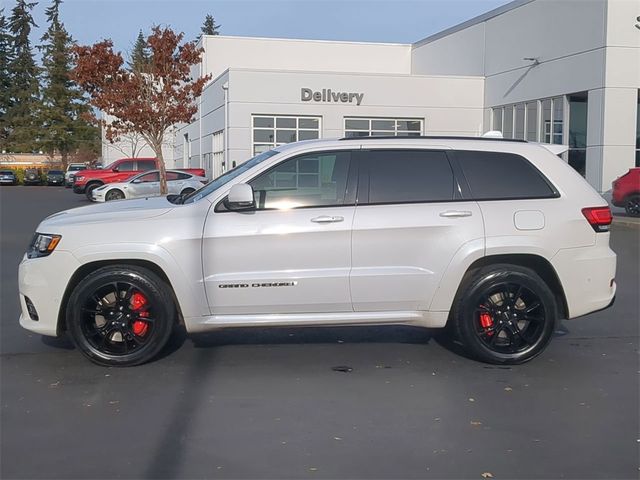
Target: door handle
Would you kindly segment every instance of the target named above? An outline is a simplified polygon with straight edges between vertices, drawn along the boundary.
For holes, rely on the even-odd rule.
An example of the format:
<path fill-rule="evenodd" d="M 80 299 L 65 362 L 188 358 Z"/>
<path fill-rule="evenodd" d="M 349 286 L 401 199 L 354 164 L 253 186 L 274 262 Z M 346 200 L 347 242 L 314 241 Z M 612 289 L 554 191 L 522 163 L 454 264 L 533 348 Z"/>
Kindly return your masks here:
<path fill-rule="evenodd" d="M 322 215 L 311 219 L 312 222 L 317 223 L 332 223 L 341 222 L 345 219 L 341 216 L 336 216 Z"/>
<path fill-rule="evenodd" d="M 441 217 L 450 218 L 467 217 L 472 216 L 472 212 L 470 211 L 449 210 L 442 212 L 439 214 Z"/>

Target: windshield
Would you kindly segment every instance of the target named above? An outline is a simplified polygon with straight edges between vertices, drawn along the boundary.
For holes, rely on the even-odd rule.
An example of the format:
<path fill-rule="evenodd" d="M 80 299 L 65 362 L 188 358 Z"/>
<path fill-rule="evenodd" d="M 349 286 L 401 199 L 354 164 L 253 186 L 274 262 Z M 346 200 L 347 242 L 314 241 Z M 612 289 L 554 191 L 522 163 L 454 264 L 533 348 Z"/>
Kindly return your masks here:
<path fill-rule="evenodd" d="M 184 197 L 183 204 L 196 202 L 221 187 L 241 174 L 271 157 L 279 153 L 277 150 L 269 150 L 262 153 L 241 164 L 212 181 L 202 188 Z"/>
<path fill-rule="evenodd" d="M 87 168 L 83 165 L 71 165 L 68 167 L 68 171 L 77 171 L 86 169 Z"/>
<path fill-rule="evenodd" d="M 48 174 L 52 175 L 59 175 L 65 173 L 59 170 L 50 170 L 49 169 Z"/>
<path fill-rule="evenodd" d="M 0 174 L 5 175 L 11 175 L 13 172 L 10 170 L 0 170 Z"/>

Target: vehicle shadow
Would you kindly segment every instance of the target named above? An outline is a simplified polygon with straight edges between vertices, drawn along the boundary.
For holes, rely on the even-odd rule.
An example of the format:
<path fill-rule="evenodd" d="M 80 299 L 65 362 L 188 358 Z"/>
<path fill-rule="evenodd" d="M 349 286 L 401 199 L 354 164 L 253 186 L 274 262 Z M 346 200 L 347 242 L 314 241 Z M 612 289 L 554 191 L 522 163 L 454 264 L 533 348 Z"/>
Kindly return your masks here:
<path fill-rule="evenodd" d="M 196 348 L 208 348 L 226 345 L 294 344 L 347 343 L 395 343 L 426 344 L 435 336 L 440 335 L 441 331 L 409 326 L 332 326 L 330 327 L 265 327 L 227 328 L 205 333 L 188 335 Z"/>

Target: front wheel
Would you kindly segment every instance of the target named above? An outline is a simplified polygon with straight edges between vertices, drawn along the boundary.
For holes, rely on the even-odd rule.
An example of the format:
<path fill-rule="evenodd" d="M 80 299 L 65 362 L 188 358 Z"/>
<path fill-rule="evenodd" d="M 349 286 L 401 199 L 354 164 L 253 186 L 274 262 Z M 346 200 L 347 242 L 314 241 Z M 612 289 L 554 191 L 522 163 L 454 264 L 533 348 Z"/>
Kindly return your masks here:
<path fill-rule="evenodd" d="M 123 192 L 117 189 L 113 189 L 109 191 L 108 191 L 105 197 L 105 201 L 120 200 L 125 198 L 125 196 Z"/>
<path fill-rule="evenodd" d="M 472 356 L 482 361 L 497 364 L 520 364 L 532 359 L 541 353 L 549 343 L 555 328 L 557 313 L 555 297 L 545 282 L 532 269 L 511 265 L 495 265 L 480 269 L 466 282 L 453 305 L 452 315 L 453 329 L 459 341 Z"/>
<path fill-rule="evenodd" d="M 630 216 L 636 217 L 640 216 L 640 194 L 633 194 L 628 197 L 625 201 L 625 212 Z"/>
<path fill-rule="evenodd" d="M 67 327 L 71 337 L 79 350 L 93 362 L 105 366 L 131 366 L 144 363 L 155 357 L 166 344 L 172 331 L 176 314 L 176 309 L 168 286 L 154 273 L 144 268 L 124 265 L 115 265 L 101 268 L 91 273 L 81 280 L 70 296 L 66 312 Z"/>
<path fill-rule="evenodd" d="M 102 185 L 101 183 L 91 183 L 85 186 L 85 194 L 88 200 L 92 201 L 93 199 L 92 195 L 92 191 Z"/>

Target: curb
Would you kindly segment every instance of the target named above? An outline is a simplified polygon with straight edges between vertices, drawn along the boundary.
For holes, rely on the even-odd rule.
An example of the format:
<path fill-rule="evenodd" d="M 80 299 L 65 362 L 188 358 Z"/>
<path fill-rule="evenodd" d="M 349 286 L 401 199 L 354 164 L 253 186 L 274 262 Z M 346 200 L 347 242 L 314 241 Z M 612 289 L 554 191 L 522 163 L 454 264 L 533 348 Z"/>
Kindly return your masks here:
<path fill-rule="evenodd" d="M 616 225 L 620 225 L 639 228 L 640 226 L 640 218 L 632 218 L 613 216 L 613 218 L 612 223 Z"/>

